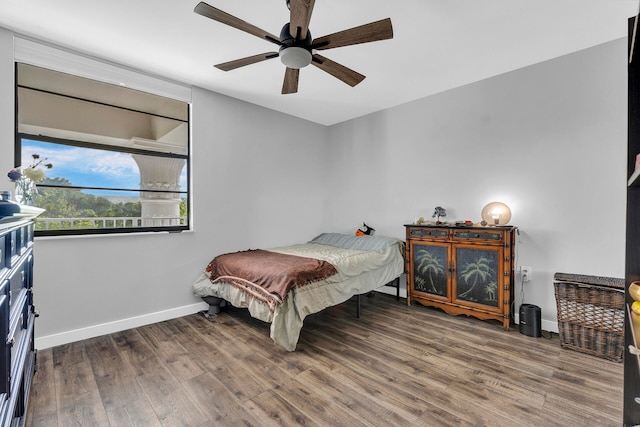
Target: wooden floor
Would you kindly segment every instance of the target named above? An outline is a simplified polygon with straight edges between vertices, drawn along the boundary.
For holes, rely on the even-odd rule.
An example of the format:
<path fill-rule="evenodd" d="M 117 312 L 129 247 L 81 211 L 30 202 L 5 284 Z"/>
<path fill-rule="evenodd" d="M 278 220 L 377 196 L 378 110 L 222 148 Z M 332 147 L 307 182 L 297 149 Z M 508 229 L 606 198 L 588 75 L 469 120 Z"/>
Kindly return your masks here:
<path fill-rule="evenodd" d="M 28 409 L 27 426 L 38 426 L 312 426 L 618 426 L 622 424 L 623 365 L 559 347 L 558 337 L 531 338 L 513 329 L 506 333 L 498 322 L 451 316 L 438 310 L 396 301 L 394 297 L 381 294 L 364 299 L 361 319 L 354 318 L 355 303 L 348 302 L 307 318 L 296 352 L 289 353 L 275 346 L 269 338 L 269 325 L 249 317 L 247 311 L 233 309 L 209 320 L 198 314 L 44 350 L 38 352 L 38 371 L 34 378 Z"/>

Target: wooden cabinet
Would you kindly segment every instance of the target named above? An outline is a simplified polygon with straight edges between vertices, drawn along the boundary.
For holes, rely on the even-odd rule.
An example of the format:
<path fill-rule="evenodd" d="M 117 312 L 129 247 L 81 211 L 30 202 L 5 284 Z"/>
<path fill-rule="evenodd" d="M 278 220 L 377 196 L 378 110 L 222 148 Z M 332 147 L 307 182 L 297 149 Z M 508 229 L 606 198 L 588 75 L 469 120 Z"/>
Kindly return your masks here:
<path fill-rule="evenodd" d="M 425 306 L 433 306 L 455 315 L 464 314 L 482 319 L 493 319 L 501 321 L 505 330 L 509 329 L 511 318 L 511 306 L 513 299 L 515 228 L 510 226 L 490 227 L 446 226 L 432 225 L 405 225 L 406 233 L 407 305 L 413 300 Z"/>
<path fill-rule="evenodd" d="M 33 255 L 32 251 L 34 231 L 34 221 L 13 221 L 4 224 L 0 222 L 0 328 L 3 338 L 0 344 L 0 426 L 21 426 L 24 422 L 31 381 L 35 368 L 34 329 L 35 313 L 33 303 Z"/>

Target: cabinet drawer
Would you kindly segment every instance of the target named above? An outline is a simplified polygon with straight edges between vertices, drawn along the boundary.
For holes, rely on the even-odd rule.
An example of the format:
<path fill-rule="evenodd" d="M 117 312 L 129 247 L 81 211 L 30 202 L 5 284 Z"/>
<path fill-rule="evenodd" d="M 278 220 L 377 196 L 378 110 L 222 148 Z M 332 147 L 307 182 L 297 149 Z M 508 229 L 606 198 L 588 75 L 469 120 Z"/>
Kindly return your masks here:
<path fill-rule="evenodd" d="M 30 222 L 30 223 L 23 227 L 25 231 L 25 247 L 30 247 L 33 245 L 34 241 L 35 224 L 34 222 Z"/>
<path fill-rule="evenodd" d="M 27 248 L 28 249 L 31 246 L 32 240 L 30 240 L 30 224 L 26 224 L 22 226 L 17 230 L 19 243 L 18 252 L 19 254 L 23 254 Z"/>
<path fill-rule="evenodd" d="M 26 298 L 21 298 L 22 305 L 19 310 L 12 310 L 10 321 L 8 338 L 7 342 L 9 346 L 11 355 L 10 360 L 11 383 L 9 393 L 18 387 L 21 379 L 25 361 L 32 348 L 32 335 L 34 314 L 31 312 L 30 307 Z"/>
<path fill-rule="evenodd" d="M 407 227 L 407 239 L 439 240 L 443 240 L 444 241 L 449 239 L 449 229 L 445 228 L 431 227 Z"/>
<path fill-rule="evenodd" d="M 5 236 L 9 240 L 7 243 L 7 249 L 9 252 L 9 257 L 15 257 L 23 254 L 29 248 L 30 248 L 33 242 L 33 237 L 34 231 L 32 223 L 17 227 Z"/>
<path fill-rule="evenodd" d="M 8 255 L 9 259 L 11 259 L 19 254 L 19 244 L 17 241 L 18 236 L 17 231 L 18 230 L 12 230 L 11 232 L 6 235 L 7 239 L 7 247 Z"/>
<path fill-rule="evenodd" d="M 7 334 L 9 330 L 9 306 L 8 291 L 9 281 L 5 279 L 0 285 L 0 328 L 3 332 L 2 334 L 3 338 L 0 342 L 0 393 L 9 393 L 10 366 L 9 364 L 10 358 L 10 349 L 7 343 L 5 334 Z"/>
<path fill-rule="evenodd" d="M 501 244 L 504 238 L 504 232 L 500 230 L 493 230 L 489 229 L 485 230 L 481 229 L 471 229 L 469 230 L 454 230 L 453 235 L 453 240 L 463 242 L 471 242 L 494 243 Z"/>
<path fill-rule="evenodd" d="M 30 328 L 26 336 L 28 337 L 25 350 L 27 351 L 20 383 L 12 387 L 12 391 L 14 394 L 16 400 L 14 408 L 12 426 L 23 426 L 25 421 L 32 379 L 35 372 L 36 352 L 34 349 L 33 336 L 33 328 Z"/>
<path fill-rule="evenodd" d="M 24 235 L 22 227 L 16 229 L 11 232 L 11 241 L 12 245 L 11 252 L 12 256 L 16 256 L 20 255 L 23 247 L 23 235 Z"/>
<path fill-rule="evenodd" d="M 32 257 L 30 254 L 29 257 L 20 265 L 14 269 L 9 278 L 9 303 L 13 308 L 14 301 L 18 299 L 20 294 L 30 288 L 31 288 L 32 274 Z"/>
<path fill-rule="evenodd" d="M 8 268 L 10 263 L 10 249 L 8 250 L 7 246 L 8 240 L 8 236 L 3 234 L 0 238 L 0 276 L 4 271 L 4 270 Z"/>

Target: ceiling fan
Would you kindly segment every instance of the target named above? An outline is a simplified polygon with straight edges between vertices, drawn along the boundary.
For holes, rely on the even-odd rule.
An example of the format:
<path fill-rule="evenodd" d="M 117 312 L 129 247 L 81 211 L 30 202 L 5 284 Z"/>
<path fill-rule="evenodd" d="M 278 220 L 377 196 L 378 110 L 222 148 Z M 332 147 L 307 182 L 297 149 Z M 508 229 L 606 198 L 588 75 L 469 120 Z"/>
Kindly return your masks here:
<path fill-rule="evenodd" d="M 311 63 L 317 67 L 353 87 L 360 83 L 366 77 L 361 74 L 329 59 L 316 53 L 317 51 L 393 38 L 393 30 L 390 18 L 355 27 L 318 38 L 313 39 L 308 28 L 314 6 L 315 0 L 286 0 L 287 6 L 290 11 L 290 21 L 284 25 L 278 37 L 227 13 L 201 1 L 195 8 L 193 12 L 243 31 L 280 46 L 279 52 L 272 51 L 215 65 L 220 70 L 227 71 L 266 60 L 279 57 L 286 68 L 282 90 L 282 94 L 296 93 L 298 89 L 299 70 Z"/>

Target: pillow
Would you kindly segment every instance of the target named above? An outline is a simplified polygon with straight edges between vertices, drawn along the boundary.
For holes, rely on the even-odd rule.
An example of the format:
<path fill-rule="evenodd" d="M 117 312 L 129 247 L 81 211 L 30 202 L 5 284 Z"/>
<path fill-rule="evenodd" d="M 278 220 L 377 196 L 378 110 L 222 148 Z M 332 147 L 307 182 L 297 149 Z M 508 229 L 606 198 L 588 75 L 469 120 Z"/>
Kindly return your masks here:
<path fill-rule="evenodd" d="M 368 235 L 358 236 L 336 233 L 323 233 L 311 240 L 310 243 L 314 243 L 328 245 L 342 248 L 373 251 L 383 253 L 391 246 L 399 244 L 399 239 L 381 236 L 372 236 Z"/>

